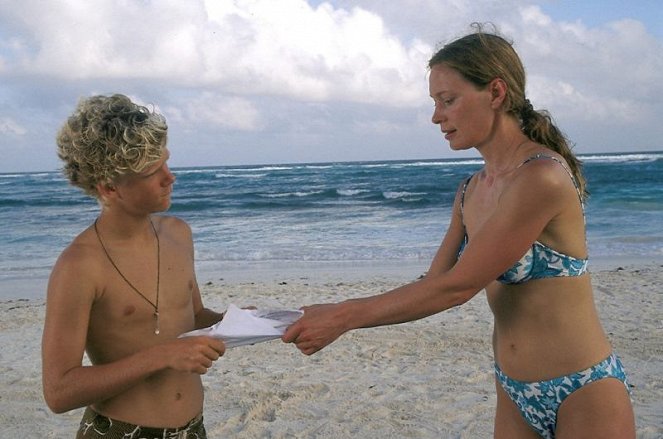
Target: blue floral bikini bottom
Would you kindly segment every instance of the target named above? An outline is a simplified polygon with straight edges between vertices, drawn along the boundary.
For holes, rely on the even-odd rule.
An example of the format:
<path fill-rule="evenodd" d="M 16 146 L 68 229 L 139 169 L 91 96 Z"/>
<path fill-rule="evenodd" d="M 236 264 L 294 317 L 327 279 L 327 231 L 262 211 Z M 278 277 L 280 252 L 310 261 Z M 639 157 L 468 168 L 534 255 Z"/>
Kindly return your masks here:
<path fill-rule="evenodd" d="M 495 375 L 505 391 L 517 406 L 523 417 L 532 428 L 545 439 L 554 439 L 557 415 L 560 405 L 571 393 L 592 382 L 611 377 L 622 381 L 630 394 L 623 365 L 620 360 L 615 354 L 611 354 L 608 358 L 585 370 L 549 380 L 537 382 L 525 382 L 512 379 L 505 375 L 495 363 Z"/>

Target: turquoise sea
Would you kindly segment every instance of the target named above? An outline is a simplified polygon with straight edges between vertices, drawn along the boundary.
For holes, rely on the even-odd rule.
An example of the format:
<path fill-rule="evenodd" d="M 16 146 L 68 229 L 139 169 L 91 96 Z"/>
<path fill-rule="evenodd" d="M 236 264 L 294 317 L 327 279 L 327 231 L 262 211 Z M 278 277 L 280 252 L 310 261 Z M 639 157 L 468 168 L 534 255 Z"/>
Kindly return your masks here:
<path fill-rule="evenodd" d="M 194 233 L 197 267 L 201 283 L 208 276 L 223 277 L 224 271 L 246 267 L 276 267 L 330 265 L 344 266 L 418 264 L 426 268 L 438 245 L 448 224 L 453 197 L 458 184 L 483 165 L 480 159 L 394 161 L 199 167 L 172 169 L 177 178 L 170 213 L 188 221 Z M 97 203 L 67 183 L 59 171 L 47 172 L 0 174 L 0 298 L 43 297 L 46 279 L 57 256 L 73 237 L 93 221 L 98 212 Z M 595 260 L 645 258 L 663 260 L 663 152 L 596 154 L 581 156 L 591 193 L 586 209 L 590 257 Z"/>

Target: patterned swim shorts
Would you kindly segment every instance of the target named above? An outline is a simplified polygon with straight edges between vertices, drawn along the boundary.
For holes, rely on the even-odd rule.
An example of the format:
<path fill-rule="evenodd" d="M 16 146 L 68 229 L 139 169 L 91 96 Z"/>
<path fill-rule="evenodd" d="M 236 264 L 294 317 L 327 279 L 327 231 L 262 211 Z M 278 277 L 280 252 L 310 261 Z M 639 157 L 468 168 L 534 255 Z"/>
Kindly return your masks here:
<path fill-rule="evenodd" d="M 85 409 L 76 437 L 78 439 L 207 439 L 206 432 L 204 427 L 202 413 L 182 427 L 176 428 L 164 428 L 144 427 L 124 422 L 106 417 L 97 413 L 89 407 Z"/>
<path fill-rule="evenodd" d="M 625 371 L 620 360 L 615 354 L 611 354 L 608 358 L 585 370 L 549 380 L 537 382 L 525 382 L 512 379 L 505 375 L 495 363 L 495 375 L 505 391 L 517 406 L 523 417 L 532 428 L 545 439 L 554 439 L 557 415 L 560 405 L 571 393 L 592 382 L 610 377 L 615 378 L 623 382 L 629 392 Z"/>

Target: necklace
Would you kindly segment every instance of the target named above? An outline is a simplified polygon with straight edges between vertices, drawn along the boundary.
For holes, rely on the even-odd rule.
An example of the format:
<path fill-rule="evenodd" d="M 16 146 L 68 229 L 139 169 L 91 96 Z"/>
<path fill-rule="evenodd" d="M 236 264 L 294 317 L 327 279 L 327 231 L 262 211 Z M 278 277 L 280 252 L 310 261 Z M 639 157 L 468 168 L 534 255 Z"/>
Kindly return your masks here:
<path fill-rule="evenodd" d="M 155 235 L 157 244 L 157 262 L 156 295 L 156 304 L 151 301 L 143 294 L 127 279 L 114 262 L 104 244 L 98 230 L 97 225 L 98 217 L 94 223 L 94 229 L 100 244 L 106 256 L 111 264 L 126 283 L 139 295 L 154 308 L 155 329 L 154 333 L 158 336 L 160 332 L 159 319 L 159 292 L 160 270 L 160 246 L 159 237 L 155 227 L 151 219 L 150 220 L 150 224 Z"/>

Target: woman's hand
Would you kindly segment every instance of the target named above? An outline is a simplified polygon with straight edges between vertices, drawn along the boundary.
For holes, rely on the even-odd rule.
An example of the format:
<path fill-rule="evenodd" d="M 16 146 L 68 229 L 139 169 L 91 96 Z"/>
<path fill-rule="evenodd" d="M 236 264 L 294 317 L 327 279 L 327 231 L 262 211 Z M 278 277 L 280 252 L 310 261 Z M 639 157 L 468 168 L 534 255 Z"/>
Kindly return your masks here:
<path fill-rule="evenodd" d="M 281 339 L 287 343 L 294 343 L 301 352 L 307 355 L 310 355 L 320 350 L 334 341 L 349 329 L 346 324 L 347 316 L 344 310 L 344 303 L 338 303 L 334 304 L 325 304 L 303 307 L 304 315 L 287 329 Z"/>

